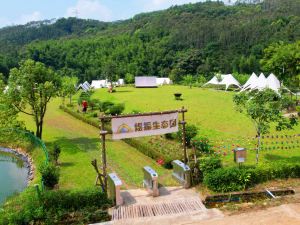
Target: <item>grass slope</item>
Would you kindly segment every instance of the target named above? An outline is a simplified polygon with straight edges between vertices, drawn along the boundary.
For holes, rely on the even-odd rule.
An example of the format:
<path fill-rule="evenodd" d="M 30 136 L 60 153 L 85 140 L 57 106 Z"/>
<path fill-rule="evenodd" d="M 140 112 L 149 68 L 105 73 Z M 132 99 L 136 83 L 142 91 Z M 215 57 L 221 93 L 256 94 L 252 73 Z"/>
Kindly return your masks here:
<path fill-rule="evenodd" d="M 45 120 L 43 138 L 48 148 L 52 146 L 54 142 L 58 142 L 62 148 L 62 152 L 60 158 L 61 176 L 59 184 L 61 188 L 67 189 L 74 188 L 79 189 L 93 186 L 95 180 L 96 174 L 90 163 L 95 157 L 100 162 L 101 157 L 99 133 L 99 130 L 76 119 L 58 109 L 60 103 L 60 99 L 54 99 L 49 105 Z M 176 185 L 171 178 L 171 171 L 165 169 L 159 166 L 151 159 L 145 156 L 130 146 L 121 141 L 114 141 L 108 140 L 107 145 L 107 155 L 109 167 L 109 171 L 116 171 L 126 184 L 126 188 L 141 186 L 143 176 L 142 171 L 142 167 L 146 165 L 152 166 L 159 174 L 162 178 L 162 185 Z M 35 127 L 32 118 L 22 114 L 19 119 L 26 121 L 26 127 L 34 131 Z"/>
<path fill-rule="evenodd" d="M 254 127 L 250 119 L 235 110 L 232 98 L 235 93 L 214 90 L 210 89 L 192 88 L 181 86 L 164 86 L 159 88 L 151 89 L 147 88 L 139 89 L 128 87 L 117 88 L 117 93 L 109 94 L 106 89 L 102 89 L 96 90 L 92 97 L 104 101 L 109 100 L 114 102 L 125 103 L 126 108 L 124 112 L 129 113 L 133 110 L 137 110 L 141 112 L 145 112 L 167 110 L 178 109 L 183 106 L 189 110 L 186 116 L 187 123 L 194 124 L 200 128 L 199 132 L 199 136 L 206 136 L 211 140 L 214 145 L 222 146 L 226 144 L 226 148 L 220 150 L 221 154 L 226 154 L 223 157 L 223 163 L 226 165 L 233 164 L 233 154 L 231 150 L 235 147 L 231 144 L 239 144 L 248 148 L 250 142 L 249 139 L 255 136 L 255 132 Z M 275 160 L 282 161 L 297 162 L 300 158 L 300 154 L 299 147 L 295 149 L 281 150 L 265 150 L 261 151 L 261 163 L 271 162 Z M 273 128 L 271 132 L 273 135 L 292 134 L 296 134 L 300 133 L 300 127 L 299 125 L 292 130 L 277 132 Z M 255 151 L 252 150 L 248 152 L 247 164 L 251 164 L 255 163 Z M 178 92 L 182 93 L 183 101 L 176 101 L 173 94 Z M 264 140 L 270 145 L 273 140 Z M 295 137 L 296 140 L 300 141 L 299 137 Z M 293 139 L 285 139 L 289 141 Z"/>

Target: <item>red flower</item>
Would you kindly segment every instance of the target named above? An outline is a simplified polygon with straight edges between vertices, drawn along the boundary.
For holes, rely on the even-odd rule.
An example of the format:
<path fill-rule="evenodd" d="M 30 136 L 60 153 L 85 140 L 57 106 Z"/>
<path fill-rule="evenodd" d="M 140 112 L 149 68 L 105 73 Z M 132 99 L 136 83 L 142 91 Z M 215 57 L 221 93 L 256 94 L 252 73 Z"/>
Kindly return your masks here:
<path fill-rule="evenodd" d="M 157 162 L 159 165 L 163 165 L 164 164 L 164 160 L 162 159 L 158 159 Z"/>

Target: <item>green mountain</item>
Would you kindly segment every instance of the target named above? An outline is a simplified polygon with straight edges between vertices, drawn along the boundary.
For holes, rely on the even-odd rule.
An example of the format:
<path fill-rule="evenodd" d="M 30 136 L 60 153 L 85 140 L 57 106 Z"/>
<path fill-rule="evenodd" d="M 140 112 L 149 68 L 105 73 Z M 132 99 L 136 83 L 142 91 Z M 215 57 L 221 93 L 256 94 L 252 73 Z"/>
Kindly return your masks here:
<path fill-rule="evenodd" d="M 259 62 L 263 55 L 263 50 L 271 44 L 278 42 L 292 43 L 300 39 L 300 0 L 266 0 L 261 3 L 253 4 L 239 3 L 233 6 L 227 6 L 220 2 L 208 2 L 175 6 L 165 10 L 137 15 L 129 20 L 106 23 L 89 20 L 81 20 L 73 18 L 59 20 L 53 23 L 28 24 L 24 26 L 9 27 L 0 30 L 0 71 L 7 76 L 9 68 L 16 65 L 20 59 L 29 58 L 45 63 L 64 75 L 76 75 L 82 80 L 88 80 L 105 77 L 105 67 L 114 68 L 115 73 L 124 78 L 126 74 L 139 75 L 171 76 L 175 81 L 180 81 L 183 75 L 190 74 L 194 76 L 204 74 L 207 78 L 214 72 L 221 72 L 226 73 L 233 72 L 246 73 L 257 72 L 261 70 Z"/>

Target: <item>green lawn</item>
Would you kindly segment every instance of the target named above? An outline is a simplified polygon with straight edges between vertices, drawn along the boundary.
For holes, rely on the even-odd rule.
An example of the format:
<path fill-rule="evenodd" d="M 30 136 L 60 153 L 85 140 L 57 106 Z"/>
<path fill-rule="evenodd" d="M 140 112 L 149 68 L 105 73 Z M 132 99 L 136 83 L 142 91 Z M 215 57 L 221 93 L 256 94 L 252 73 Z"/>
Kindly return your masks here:
<path fill-rule="evenodd" d="M 100 162 L 101 157 L 99 133 L 99 130 L 76 119 L 60 110 L 58 107 L 61 102 L 61 99 L 54 99 L 49 105 L 45 120 L 43 138 L 46 143 L 47 147 L 51 147 L 54 142 L 58 142 L 62 148 L 62 152 L 60 157 L 61 177 L 59 184 L 61 188 L 69 189 L 74 188 L 78 189 L 93 186 L 95 180 L 96 174 L 90 163 L 95 157 Z M 158 166 L 155 161 L 145 156 L 132 147 L 121 141 L 114 141 L 108 140 L 107 145 L 107 154 L 109 167 L 109 171 L 117 172 L 125 183 L 124 188 L 141 187 L 143 175 L 142 172 L 142 167 L 146 165 L 152 166 L 159 174 L 163 185 L 176 185 L 171 177 L 171 171 Z M 20 119 L 25 121 L 27 128 L 34 130 L 34 123 L 31 117 L 21 114 Z"/>
<path fill-rule="evenodd" d="M 107 89 L 100 89 L 96 90 L 92 97 L 104 101 L 108 100 L 120 103 L 125 103 L 125 112 L 129 113 L 136 109 L 141 112 L 145 112 L 178 109 L 183 106 L 189 110 L 186 116 L 187 123 L 194 124 L 199 127 L 199 136 L 205 136 L 209 138 L 217 150 L 223 156 L 225 164 L 232 164 L 233 158 L 232 149 L 238 145 L 246 147 L 250 149 L 255 147 L 252 139 L 255 135 L 255 131 L 252 122 L 245 115 L 241 114 L 235 110 L 232 100 L 234 93 L 210 89 L 192 88 L 181 86 L 165 86 L 154 89 L 148 88 L 139 89 L 131 87 L 119 87 L 116 92 L 111 94 L 107 92 Z M 300 154 L 299 147 L 294 146 L 294 148 L 288 149 L 265 150 L 261 151 L 261 162 L 268 162 L 273 160 L 292 161 L 296 161 L 300 159 Z M 271 133 L 274 135 L 291 134 L 296 134 L 300 133 L 300 126 L 298 125 L 294 130 L 278 132 L 273 129 Z M 255 150 L 250 150 L 248 156 L 248 163 L 251 164 L 255 162 Z M 275 146 L 275 139 L 265 139 L 264 142 L 267 146 L 271 147 Z M 173 94 L 177 92 L 182 93 L 183 101 L 176 101 Z M 284 139 L 278 141 L 289 141 L 288 146 L 293 146 L 289 140 L 300 141 L 299 137 Z"/>

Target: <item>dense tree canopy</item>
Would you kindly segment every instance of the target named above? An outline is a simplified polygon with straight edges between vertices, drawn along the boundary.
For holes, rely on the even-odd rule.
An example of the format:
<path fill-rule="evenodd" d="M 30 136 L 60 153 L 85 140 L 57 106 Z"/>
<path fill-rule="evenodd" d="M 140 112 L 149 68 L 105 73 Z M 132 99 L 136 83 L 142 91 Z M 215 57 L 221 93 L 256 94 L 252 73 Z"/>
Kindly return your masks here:
<path fill-rule="evenodd" d="M 99 78 L 105 78 L 105 65 L 112 60 L 116 66 L 117 77 L 124 78 L 126 74 L 141 75 L 171 76 L 175 82 L 179 82 L 188 74 L 194 76 L 202 74 L 209 78 L 214 72 L 230 73 L 234 72 L 245 73 L 259 72 L 264 69 L 268 72 L 275 72 L 266 67 L 261 68 L 259 63 L 263 56 L 265 47 L 277 42 L 292 43 L 300 38 L 300 0 L 266 0 L 264 1 L 246 1 L 252 4 L 246 4 L 241 1 L 233 6 L 227 6 L 220 2 L 209 2 L 174 6 L 166 10 L 140 14 L 128 20 L 112 23 L 78 20 L 74 18 L 60 20 L 52 24 L 32 25 L 12 27 L 0 30 L 1 57 L 0 55 L 0 71 L 6 75 L 8 70 L 20 59 L 27 58 L 42 62 L 58 71 L 64 71 L 64 75 L 77 76 L 81 81 Z M 10 39 L 14 42 L 18 48 L 12 47 Z M 42 31 L 49 27 L 48 35 Z"/>

